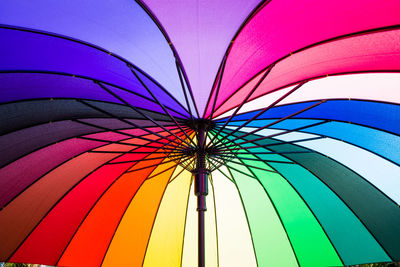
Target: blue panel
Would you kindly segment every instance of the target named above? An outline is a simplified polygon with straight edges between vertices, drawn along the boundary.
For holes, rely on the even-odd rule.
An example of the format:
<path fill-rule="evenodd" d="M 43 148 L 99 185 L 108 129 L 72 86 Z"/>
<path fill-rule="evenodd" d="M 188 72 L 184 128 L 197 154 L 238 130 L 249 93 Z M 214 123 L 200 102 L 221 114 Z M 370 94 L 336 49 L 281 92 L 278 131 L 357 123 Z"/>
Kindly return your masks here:
<path fill-rule="evenodd" d="M 315 107 L 296 116 L 293 118 L 304 118 L 323 119 L 336 120 L 355 123 L 381 129 L 395 133 L 400 135 L 400 105 L 365 101 L 350 100 L 329 100 L 327 102 Z M 313 101 L 304 103 L 294 104 L 276 107 L 269 110 L 258 118 L 281 118 L 287 116 L 310 106 L 317 102 Z M 248 113 L 239 115 L 234 118 L 234 120 L 247 120 L 253 116 L 258 112 L 250 112 Z"/>
<path fill-rule="evenodd" d="M 308 120 L 300 119 L 290 119 L 283 121 L 272 126 L 270 127 L 272 128 L 287 129 L 293 129 L 313 124 L 320 122 L 322 120 L 318 120 L 306 119 Z M 249 127 L 262 127 L 272 122 L 277 121 L 274 119 L 268 119 L 266 120 L 256 120 L 251 122 L 246 126 Z M 241 121 L 233 121 L 228 124 L 231 126 L 240 126 L 244 123 Z M 224 124 L 217 124 L 222 126 Z"/>
<path fill-rule="evenodd" d="M 331 122 L 303 130 L 306 132 L 314 133 L 327 136 L 346 141 L 376 153 L 399 164 L 400 164 L 400 137 L 392 134 L 374 129 L 352 124 L 337 122 Z"/>

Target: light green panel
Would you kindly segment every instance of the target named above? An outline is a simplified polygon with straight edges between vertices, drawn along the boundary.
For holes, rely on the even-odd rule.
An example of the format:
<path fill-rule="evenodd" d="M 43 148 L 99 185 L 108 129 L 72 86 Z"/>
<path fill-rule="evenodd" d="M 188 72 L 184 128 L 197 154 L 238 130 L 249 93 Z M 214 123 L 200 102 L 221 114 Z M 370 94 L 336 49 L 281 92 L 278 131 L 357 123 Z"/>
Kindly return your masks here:
<path fill-rule="evenodd" d="M 313 215 L 304 202 L 296 192 L 284 178 L 278 174 L 251 168 L 261 182 L 271 198 L 281 218 L 290 239 L 298 260 L 301 266 L 343 266 L 341 261 L 321 227 Z M 259 163 L 258 166 L 264 168 L 265 164 Z"/>
<path fill-rule="evenodd" d="M 280 266 L 285 267 L 294 266 L 298 266 L 294 253 L 281 222 L 263 187 L 258 181 L 231 169 L 230 170 L 239 190 L 244 206 L 250 228 L 257 259 L 258 266 Z M 242 167 L 241 170 L 246 168 Z"/>
<path fill-rule="evenodd" d="M 298 165 L 292 165 L 273 163 L 272 166 L 279 171 L 279 173 L 285 177 L 299 193 L 308 204 L 322 225 L 346 265 L 354 265 L 360 263 L 378 262 L 391 261 L 384 251 L 373 237 L 354 214 L 351 211 L 330 189 L 311 173 Z"/>

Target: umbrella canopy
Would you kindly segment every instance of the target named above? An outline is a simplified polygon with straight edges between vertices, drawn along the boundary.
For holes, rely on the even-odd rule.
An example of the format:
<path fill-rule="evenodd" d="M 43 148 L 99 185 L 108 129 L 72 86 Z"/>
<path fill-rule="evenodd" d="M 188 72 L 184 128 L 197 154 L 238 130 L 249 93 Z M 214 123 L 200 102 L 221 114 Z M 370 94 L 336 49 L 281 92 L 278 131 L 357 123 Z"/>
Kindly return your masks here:
<path fill-rule="evenodd" d="M 197 261 L 208 266 L 339 266 L 400 260 L 400 1 L 354 0 L 323 1 L 303 0 L 238 0 L 234 1 L 124 0 L 52 1 L 2 0 L 0 7 L 0 261 L 4 261 L 66 266 L 197 266 Z"/>

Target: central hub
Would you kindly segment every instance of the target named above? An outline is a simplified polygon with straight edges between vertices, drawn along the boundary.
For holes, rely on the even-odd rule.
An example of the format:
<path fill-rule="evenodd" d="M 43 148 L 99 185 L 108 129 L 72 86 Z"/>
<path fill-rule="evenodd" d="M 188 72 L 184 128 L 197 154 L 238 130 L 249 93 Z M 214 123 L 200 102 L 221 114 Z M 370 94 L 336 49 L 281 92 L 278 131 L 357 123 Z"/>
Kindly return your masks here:
<path fill-rule="evenodd" d="M 189 146 L 183 142 L 181 146 L 176 146 L 173 152 L 169 152 L 168 157 L 172 159 L 186 169 L 194 173 L 198 173 L 199 171 L 208 173 L 218 168 L 228 160 L 233 157 L 233 153 L 238 149 L 229 147 L 220 143 L 218 138 L 215 139 L 211 145 L 210 141 L 213 137 L 216 126 L 214 122 L 207 119 L 195 119 L 185 121 L 185 126 L 194 132 L 193 142 L 196 145 Z"/>

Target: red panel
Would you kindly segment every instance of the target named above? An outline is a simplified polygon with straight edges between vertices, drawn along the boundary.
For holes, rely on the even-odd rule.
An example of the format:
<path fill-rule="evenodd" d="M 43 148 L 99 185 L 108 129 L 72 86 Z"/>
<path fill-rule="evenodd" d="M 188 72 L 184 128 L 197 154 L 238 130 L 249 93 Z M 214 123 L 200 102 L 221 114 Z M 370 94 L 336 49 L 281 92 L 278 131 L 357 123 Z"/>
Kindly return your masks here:
<path fill-rule="evenodd" d="M 13 256 L 10 261 L 21 262 L 38 262 L 49 265 L 55 265 L 61 254 L 79 225 L 96 201 L 101 195 L 123 172 L 129 168 L 133 164 L 119 164 L 117 165 L 106 165 L 95 171 L 85 179 L 61 200 L 43 220 Z"/>

